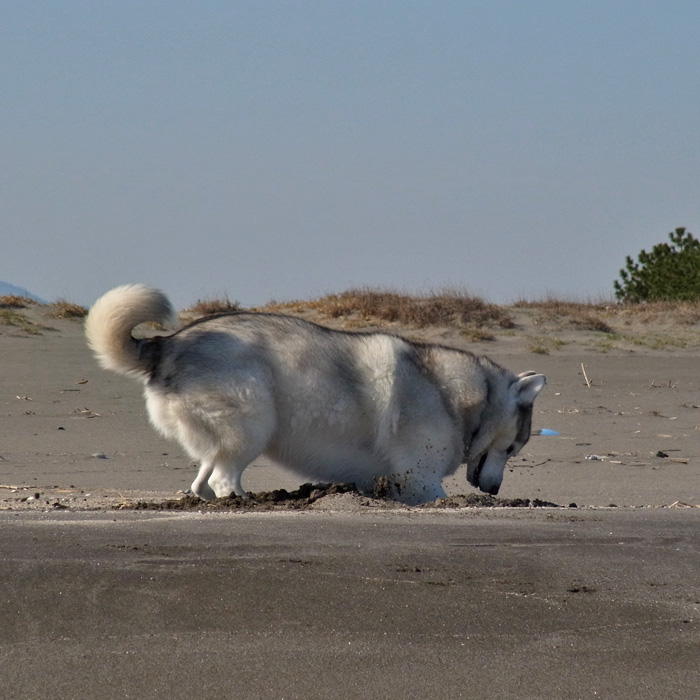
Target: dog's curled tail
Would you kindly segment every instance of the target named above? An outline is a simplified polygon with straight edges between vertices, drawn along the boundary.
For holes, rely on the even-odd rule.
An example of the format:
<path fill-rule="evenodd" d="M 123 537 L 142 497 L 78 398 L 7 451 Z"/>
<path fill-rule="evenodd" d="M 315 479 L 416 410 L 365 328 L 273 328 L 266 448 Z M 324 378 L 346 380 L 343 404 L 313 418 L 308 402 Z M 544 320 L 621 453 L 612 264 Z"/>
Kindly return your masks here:
<path fill-rule="evenodd" d="M 130 284 L 117 287 L 107 292 L 94 303 L 85 322 L 85 330 L 88 344 L 103 367 L 119 373 L 143 378 L 147 375 L 148 357 L 142 356 L 141 349 L 143 342 L 134 338 L 131 333 L 135 327 L 142 323 L 150 322 L 159 323 L 169 329 L 176 329 L 179 325 L 176 312 L 167 297 L 160 291 L 143 284 Z"/>

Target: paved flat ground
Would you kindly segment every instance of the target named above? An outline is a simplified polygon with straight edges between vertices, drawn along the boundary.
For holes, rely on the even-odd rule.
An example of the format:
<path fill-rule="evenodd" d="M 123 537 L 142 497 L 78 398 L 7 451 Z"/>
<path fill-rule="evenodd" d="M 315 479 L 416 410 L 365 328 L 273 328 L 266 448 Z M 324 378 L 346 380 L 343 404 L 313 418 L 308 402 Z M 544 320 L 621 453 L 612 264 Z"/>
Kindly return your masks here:
<path fill-rule="evenodd" d="M 696 509 L 629 509 L 475 510 L 453 512 L 275 513 L 30 512 L 0 511 L 0 680 L 4 699 L 187 698 L 436 698 L 654 698 L 697 699 L 700 686 L 700 511 Z"/>

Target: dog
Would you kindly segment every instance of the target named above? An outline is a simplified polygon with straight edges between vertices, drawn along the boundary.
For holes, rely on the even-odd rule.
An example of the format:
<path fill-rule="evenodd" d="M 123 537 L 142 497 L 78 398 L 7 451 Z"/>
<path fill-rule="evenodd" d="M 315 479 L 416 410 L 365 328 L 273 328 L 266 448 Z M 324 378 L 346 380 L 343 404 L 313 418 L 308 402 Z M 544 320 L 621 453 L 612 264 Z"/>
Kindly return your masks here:
<path fill-rule="evenodd" d="M 330 329 L 295 317 L 269 313 L 237 312 L 211 315 L 180 328 L 174 308 L 163 293 L 140 283 L 113 288 L 95 302 L 85 322 L 87 342 L 104 368 L 143 380 L 148 413 L 153 426 L 168 438 L 176 439 L 200 467 L 190 490 L 203 499 L 246 495 L 240 479 L 251 461 L 263 454 L 306 480 L 354 483 L 360 492 L 371 493 L 380 478 L 392 498 L 412 505 L 446 496 L 441 482 L 466 462 L 468 482 L 489 494 L 498 494 L 507 460 L 518 453 L 530 437 L 533 402 L 546 384 L 545 376 L 530 371 L 517 375 L 482 356 L 436 344 L 415 342 L 385 332 L 350 332 Z M 132 329 L 145 322 L 156 322 L 173 333 L 135 339 Z"/>

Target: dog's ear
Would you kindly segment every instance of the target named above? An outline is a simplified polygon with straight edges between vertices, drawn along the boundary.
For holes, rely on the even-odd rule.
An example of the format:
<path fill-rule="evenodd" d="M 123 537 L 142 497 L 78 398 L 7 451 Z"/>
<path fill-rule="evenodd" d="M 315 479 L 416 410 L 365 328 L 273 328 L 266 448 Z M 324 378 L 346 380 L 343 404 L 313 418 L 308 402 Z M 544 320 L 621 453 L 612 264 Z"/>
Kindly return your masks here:
<path fill-rule="evenodd" d="M 514 389 L 517 402 L 520 406 L 531 406 L 534 402 L 536 398 L 544 387 L 546 383 L 546 376 L 532 372 L 525 372 L 520 374 L 518 379 L 514 385 Z"/>

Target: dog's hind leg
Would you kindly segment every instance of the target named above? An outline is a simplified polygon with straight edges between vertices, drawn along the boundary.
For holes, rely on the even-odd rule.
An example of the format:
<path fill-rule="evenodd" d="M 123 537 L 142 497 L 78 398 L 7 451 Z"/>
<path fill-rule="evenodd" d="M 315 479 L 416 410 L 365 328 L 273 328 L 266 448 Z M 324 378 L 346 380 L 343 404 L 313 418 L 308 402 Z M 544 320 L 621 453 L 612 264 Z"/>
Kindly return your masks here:
<path fill-rule="evenodd" d="M 212 500 L 216 498 L 223 498 L 233 495 L 244 497 L 248 496 L 242 486 L 241 480 L 242 474 L 248 463 L 237 460 L 223 459 L 219 456 L 213 460 L 203 460 L 198 473 L 191 487 L 192 492 L 204 500 Z"/>
<path fill-rule="evenodd" d="M 187 407 L 189 454 L 201 455 L 201 466 L 192 488 L 193 492 L 205 499 L 224 498 L 231 495 L 246 496 L 241 481 L 242 474 L 248 465 L 266 450 L 276 428 L 276 415 L 272 396 L 262 381 L 244 377 L 232 388 L 223 388 L 220 395 L 205 396 Z"/>
<path fill-rule="evenodd" d="M 241 479 L 243 472 L 250 462 L 257 454 L 248 459 L 248 455 L 243 455 L 233 459 L 223 459 L 219 456 L 214 464 L 213 468 L 209 477 L 207 487 L 219 498 L 224 498 L 233 494 L 243 497 L 248 496 L 242 486 Z"/>
<path fill-rule="evenodd" d="M 209 485 L 208 481 L 212 473 L 214 466 L 212 460 L 202 460 L 200 468 L 197 475 L 191 486 L 191 491 L 203 500 L 211 500 L 217 496 Z"/>
<path fill-rule="evenodd" d="M 242 486 L 241 477 L 247 466 L 263 453 L 270 439 L 272 423 L 268 421 L 268 426 L 258 425 L 256 430 L 249 429 L 244 432 L 240 431 L 240 438 L 236 441 L 232 441 L 227 450 L 220 450 L 212 461 L 212 468 L 209 473 L 208 480 L 208 486 L 214 493 L 217 498 L 224 498 L 233 494 L 244 497 L 247 495 Z"/>
<path fill-rule="evenodd" d="M 237 496 L 246 497 L 246 493 L 242 486 L 241 477 L 248 463 L 235 460 L 223 459 L 219 456 L 215 459 L 203 460 L 198 473 L 191 487 L 192 492 L 204 500 L 212 500 L 216 498 L 224 498 L 233 494 Z"/>

